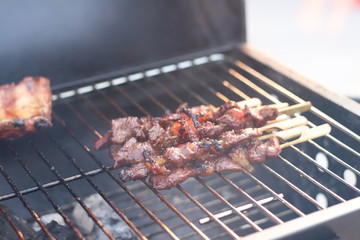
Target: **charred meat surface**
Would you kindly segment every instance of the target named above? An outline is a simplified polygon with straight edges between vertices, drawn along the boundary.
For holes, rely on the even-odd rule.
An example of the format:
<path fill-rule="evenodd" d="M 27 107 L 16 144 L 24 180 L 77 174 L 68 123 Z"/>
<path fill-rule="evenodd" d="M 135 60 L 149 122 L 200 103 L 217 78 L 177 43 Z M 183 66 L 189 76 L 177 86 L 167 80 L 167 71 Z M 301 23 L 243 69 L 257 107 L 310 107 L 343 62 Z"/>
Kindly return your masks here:
<path fill-rule="evenodd" d="M 48 79 L 44 77 L 26 77 L 17 84 L 13 83 L 0 86 L 0 138 L 18 138 L 28 133 L 47 128 L 52 126 L 51 120 L 52 102 L 52 94 L 50 88 L 50 83 Z"/>
<path fill-rule="evenodd" d="M 257 163 L 264 162 L 266 158 L 273 158 L 280 154 L 281 150 L 277 137 L 273 137 L 264 143 L 259 140 L 255 140 L 254 143 L 251 143 L 249 148 L 245 147 L 240 147 L 234 148 L 232 152 L 226 155 L 210 158 L 206 160 L 195 160 L 184 165 L 171 168 L 168 173 L 150 176 L 149 180 L 155 189 L 160 190 L 169 189 L 185 181 L 190 177 L 200 176 L 201 177 L 207 176 L 215 172 L 234 171 L 239 171 L 246 170 L 250 172 L 255 171 L 251 163 Z M 136 176 L 140 175 L 144 172 L 141 171 L 137 174 L 134 172 L 135 168 L 126 169 L 132 172 L 124 172 L 127 170 L 121 170 L 120 175 L 123 180 L 137 180 Z M 146 179 L 146 176 L 142 175 L 142 179 Z"/>
<path fill-rule="evenodd" d="M 109 148 L 110 156 L 115 160 L 114 167 L 122 167 L 119 174 L 122 181 L 148 179 L 155 189 L 168 189 L 181 183 L 190 177 L 198 176 L 202 177 L 207 176 L 215 172 L 247 170 L 251 172 L 255 169 L 250 164 L 263 162 L 266 158 L 275 157 L 282 151 L 276 138 L 264 143 L 257 138 L 263 134 L 257 129 L 278 116 L 277 108 L 267 106 L 259 108 L 240 107 L 237 103 L 230 101 L 217 108 L 203 105 L 189 108 L 187 104 L 183 104 L 172 113 L 168 113 L 161 117 L 125 117 L 112 120 L 111 129 L 101 138 L 94 142 L 95 149 Z"/>

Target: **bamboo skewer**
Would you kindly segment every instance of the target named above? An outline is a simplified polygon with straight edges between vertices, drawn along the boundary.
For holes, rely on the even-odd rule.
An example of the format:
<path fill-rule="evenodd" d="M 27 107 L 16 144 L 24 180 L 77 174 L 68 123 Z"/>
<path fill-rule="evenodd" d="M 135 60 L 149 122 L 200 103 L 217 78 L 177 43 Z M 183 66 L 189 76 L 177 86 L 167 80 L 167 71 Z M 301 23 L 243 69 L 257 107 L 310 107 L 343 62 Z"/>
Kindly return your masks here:
<path fill-rule="evenodd" d="M 285 130 L 296 127 L 305 125 L 309 122 L 308 121 L 305 117 L 301 116 L 297 116 L 299 117 L 291 118 L 287 119 L 271 123 L 259 128 L 259 131 L 264 132 L 268 132 L 276 130 Z"/>
<path fill-rule="evenodd" d="M 331 128 L 329 124 L 324 124 L 319 126 L 311 128 L 307 126 L 300 126 L 292 128 L 287 129 L 289 130 L 280 131 L 272 133 L 259 137 L 260 140 L 265 140 L 273 136 L 275 136 L 283 140 L 289 140 L 297 137 L 297 139 L 281 144 L 280 147 L 283 148 L 289 147 L 289 146 L 301 143 L 312 139 L 320 137 L 325 136 L 331 132 Z"/>
<path fill-rule="evenodd" d="M 284 114 L 291 115 L 295 115 L 293 114 L 309 111 L 312 106 L 311 102 L 304 102 L 306 103 L 301 103 L 290 106 L 285 108 L 279 109 L 279 115 Z"/>
<path fill-rule="evenodd" d="M 281 148 L 285 148 L 289 146 L 297 144 L 316 138 L 328 135 L 331 131 L 331 128 L 329 124 L 324 124 L 322 125 L 302 131 L 300 137 L 294 140 L 280 145 Z M 283 137 L 286 138 L 286 136 Z"/>

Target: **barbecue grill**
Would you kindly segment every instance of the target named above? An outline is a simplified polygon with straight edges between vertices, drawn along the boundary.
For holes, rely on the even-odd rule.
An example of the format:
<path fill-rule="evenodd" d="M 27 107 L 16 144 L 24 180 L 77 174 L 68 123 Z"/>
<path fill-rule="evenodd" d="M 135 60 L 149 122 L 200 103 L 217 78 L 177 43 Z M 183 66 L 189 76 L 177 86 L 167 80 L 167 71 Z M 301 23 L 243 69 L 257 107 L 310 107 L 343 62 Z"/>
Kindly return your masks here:
<path fill-rule="evenodd" d="M 246 44 L 244 2 L 240 1 L 200 1 L 108 1 L 104 3 L 93 1 L 78 1 L 70 3 L 61 1 L 45 1 L 17 6 L 15 2 L 8 2 L 0 10 L 0 17 L 7 20 L 7 25 L 0 24 L 1 63 L 0 80 L 2 84 L 18 80 L 27 75 L 43 75 L 52 79 L 53 101 L 53 128 L 14 140 L 0 140 L 0 214 L 3 223 L 0 230 L 16 238 L 25 239 L 33 236 L 29 227 L 39 227 L 39 233 L 50 239 L 56 235 L 42 217 L 56 212 L 76 239 L 87 238 L 84 228 L 74 221 L 73 209 L 78 206 L 105 237 L 116 238 L 110 228 L 85 199 L 91 195 L 98 195 L 117 217 L 125 222 L 136 236 L 142 239 L 252 239 L 353 239 L 360 234 L 360 200 L 359 196 L 360 172 L 360 109 L 358 103 L 333 93 L 297 74 Z M 185 102 L 192 106 L 204 104 L 218 106 L 229 100 L 239 101 L 257 98 L 264 104 L 287 102 L 293 104 L 311 101 L 313 105 L 309 111 L 301 114 L 307 117 L 311 128 L 328 122 L 333 129 L 329 135 L 285 148 L 279 157 L 257 165 L 255 173 L 243 172 L 229 172 L 216 174 L 203 178 L 192 178 L 170 190 L 156 191 L 146 181 L 124 182 L 120 180 L 107 151 L 94 151 L 93 142 L 108 131 L 111 119 L 130 115 L 141 116 L 151 115 L 159 116 Z"/>

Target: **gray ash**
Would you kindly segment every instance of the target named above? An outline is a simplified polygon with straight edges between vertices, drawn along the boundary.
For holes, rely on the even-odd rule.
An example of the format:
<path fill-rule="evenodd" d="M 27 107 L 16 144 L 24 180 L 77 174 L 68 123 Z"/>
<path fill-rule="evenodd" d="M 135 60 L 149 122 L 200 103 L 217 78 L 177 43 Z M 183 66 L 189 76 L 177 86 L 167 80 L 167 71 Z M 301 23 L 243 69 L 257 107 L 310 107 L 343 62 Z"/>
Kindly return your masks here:
<path fill-rule="evenodd" d="M 111 233 L 115 238 L 121 240 L 133 240 L 138 238 L 135 234 L 130 228 L 116 213 L 102 198 L 99 194 L 94 194 L 84 199 L 84 202 L 91 210 L 96 216 Z M 88 215 L 83 209 L 80 205 L 76 205 L 73 211 L 73 217 L 76 224 L 80 231 L 83 232 L 87 239 L 91 239 L 95 240 L 102 239 L 109 239 Z"/>

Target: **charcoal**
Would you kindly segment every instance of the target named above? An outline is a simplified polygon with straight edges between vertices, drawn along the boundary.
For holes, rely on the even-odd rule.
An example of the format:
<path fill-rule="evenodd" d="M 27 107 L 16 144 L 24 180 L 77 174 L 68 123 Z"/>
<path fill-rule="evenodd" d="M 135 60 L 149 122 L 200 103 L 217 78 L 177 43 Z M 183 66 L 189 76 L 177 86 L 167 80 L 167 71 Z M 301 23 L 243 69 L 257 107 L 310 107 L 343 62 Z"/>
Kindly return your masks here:
<path fill-rule="evenodd" d="M 55 221 L 51 221 L 50 223 L 46 224 L 46 227 L 55 239 L 60 240 L 77 239 L 75 234 L 69 227 L 63 226 L 59 224 Z M 48 238 L 44 232 L 40 230 L 35 236 L 33 239 L 36 240 L 43 240 L 48 239 Z"/>

